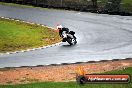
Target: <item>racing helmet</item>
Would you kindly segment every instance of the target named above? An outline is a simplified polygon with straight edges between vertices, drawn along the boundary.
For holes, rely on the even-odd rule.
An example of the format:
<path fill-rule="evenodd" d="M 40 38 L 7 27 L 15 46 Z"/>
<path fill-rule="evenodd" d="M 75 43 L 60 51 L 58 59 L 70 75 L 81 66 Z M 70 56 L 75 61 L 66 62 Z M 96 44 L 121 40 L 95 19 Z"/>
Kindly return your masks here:
<path fill-rule="evenodd" d="M 57 25 L 57 29 L 62 29 L 63 28 L 62 25 Z"/>

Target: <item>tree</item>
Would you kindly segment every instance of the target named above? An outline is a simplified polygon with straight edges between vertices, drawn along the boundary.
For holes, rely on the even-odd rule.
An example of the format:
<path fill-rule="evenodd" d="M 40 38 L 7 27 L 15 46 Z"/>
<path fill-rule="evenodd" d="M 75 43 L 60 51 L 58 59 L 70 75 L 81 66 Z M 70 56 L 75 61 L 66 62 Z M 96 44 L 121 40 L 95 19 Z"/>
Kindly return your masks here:
<path fill-rule="evenodd" d="M 96 9 L 97 7 L 97 0 L 92 0 L 93 8 Z"/>
<path fill-rule="evenodd" d="M 106 3 L 105 9 L 110 12 L 119 12 L 120 8 L 120 4 L 122 0 L 108 0 L 107 5 Z"/>

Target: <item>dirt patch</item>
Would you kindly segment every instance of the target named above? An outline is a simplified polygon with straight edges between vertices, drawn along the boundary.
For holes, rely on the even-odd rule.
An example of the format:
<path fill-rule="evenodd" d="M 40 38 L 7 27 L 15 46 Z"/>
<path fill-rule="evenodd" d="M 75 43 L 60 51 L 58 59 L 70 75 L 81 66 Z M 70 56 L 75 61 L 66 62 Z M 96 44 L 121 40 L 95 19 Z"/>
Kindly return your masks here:
<path fill-rule="evenodd" d="M 76 74 L 78 71 L 78 70 L 80 67 L 83 68 L 86 74 L 98 73 L 108 71 L 119 69 L 123 69 L 127 67 L 132 67 L 132 59 L 130 59 L 128 60 L 111 61 L 100 62 L 92 63 L 83 63 L 77 64 L 65 65 L 51 66 L 47 66 L 31 67 L 25 67 L 9 69 L 3 70 L 3 68 L 0 72 L 0 84 L 19 84 L 23 83 L 40 82 L 49 81 L 60 82 L 71 81 L 75 80 L 76 76 Z"/>

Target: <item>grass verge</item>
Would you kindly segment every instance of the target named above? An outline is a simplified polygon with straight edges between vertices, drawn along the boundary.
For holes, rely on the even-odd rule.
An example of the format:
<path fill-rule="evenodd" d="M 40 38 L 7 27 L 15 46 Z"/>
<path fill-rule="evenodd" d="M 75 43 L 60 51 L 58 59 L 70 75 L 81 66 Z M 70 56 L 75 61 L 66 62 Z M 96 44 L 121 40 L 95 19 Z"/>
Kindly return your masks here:
<path fill-rule="evenodd" d="M 132 88 L 132 80 L 130 83 L 126 84 L 88 84 L 80 85 L 75 82 L 46 82 L 36 83 L 26 84 L 12 85 L 0 85 L 0 88 Z M 130 74 L 132 78 L 132 67 L 130 67 L 125 69 L 112 71 L 108 72 L 103 73 L 105 74 Z"/>
<path fill-rule="evenodd" d="M 4 5 L 11 6 L 21 7 L 34 8 L 40 8 L 42 7 L 37 7 L 30 5 L 25 5 L 12 3 L 0 2 L 0 5 Z M 42 8 L 45 9 L 49 9 L 47 8 Z"/>
<path fill-rule="evenodd" d="M 57 32 L 53 31 L 53 30 L 46 27 L 38 26 L 35 24 L 29 24 L 21 22 L 14 21 L 1 18 L 0 19 L 0 53 L 3 53 L 9 51 L 23 50 L 24 49 L 36 47 L 49 45 L 60 41 L 60 38 Z"/>
<path fill-rule="evenodd" d="M 25 8 L 23 7 L 28 8 L 34 8 L 42 10 L 57 10 L 62 11 L 64 10 L 57 8 L 59 9 L 53 8 L 46 8 L 37 6 L 29 5 L 24 4 L 26 5 L 22 4 L 11 3 L 1 2 L 0 2 L 0 5 L 11 6 L 16 7 L 18 7 Z"/>

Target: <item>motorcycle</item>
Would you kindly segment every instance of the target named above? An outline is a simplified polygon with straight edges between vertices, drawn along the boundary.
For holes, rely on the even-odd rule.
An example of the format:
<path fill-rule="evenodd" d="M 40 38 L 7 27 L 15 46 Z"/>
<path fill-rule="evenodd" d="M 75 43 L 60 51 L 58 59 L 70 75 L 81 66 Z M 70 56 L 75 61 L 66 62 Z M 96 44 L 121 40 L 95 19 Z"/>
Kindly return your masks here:
<path fill-rule="evenodd" d="M 65 31 L 63 31 L 62 34 L 63 42 L 67 42 L 66 41 L 71 45 L 75 45 L 77 43 L 75 35 L 75 32 L 73 31 L 68 32 L 68 33 Z"/>

